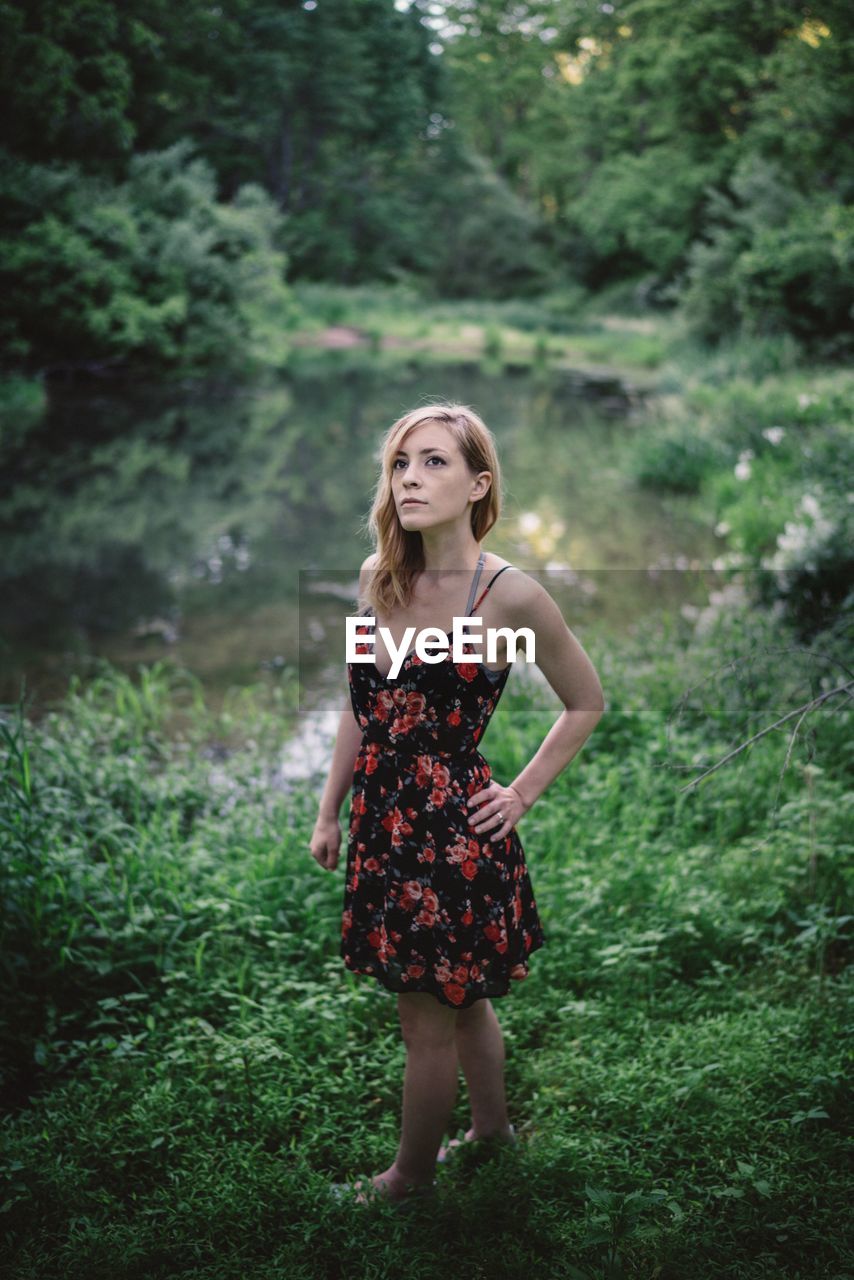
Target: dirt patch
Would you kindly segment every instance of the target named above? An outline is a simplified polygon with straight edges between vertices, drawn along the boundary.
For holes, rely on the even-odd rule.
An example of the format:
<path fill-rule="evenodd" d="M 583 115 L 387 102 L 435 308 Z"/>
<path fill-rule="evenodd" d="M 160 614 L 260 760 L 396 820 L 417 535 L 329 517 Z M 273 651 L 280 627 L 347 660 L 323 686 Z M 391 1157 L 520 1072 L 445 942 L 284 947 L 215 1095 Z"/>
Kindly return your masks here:
<path fill-rule="evenodd" d="M 330 349 L 336 348 L 341 349 L 348 348 L 363 344 L 367 340 L 363 332 L 352 326 L 331 326 L 319 331 L 299 333 L 292 335 L 292 342 L 298 346 L 315 346 Z"/>

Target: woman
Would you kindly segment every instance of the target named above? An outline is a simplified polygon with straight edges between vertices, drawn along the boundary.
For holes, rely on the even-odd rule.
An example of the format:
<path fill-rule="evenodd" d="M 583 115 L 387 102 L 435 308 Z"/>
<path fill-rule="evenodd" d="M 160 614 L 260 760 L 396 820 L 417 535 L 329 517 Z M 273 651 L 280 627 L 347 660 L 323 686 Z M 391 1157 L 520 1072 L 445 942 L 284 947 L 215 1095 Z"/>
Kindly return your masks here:
<path fill-rule="evenodd" d="M 435 1167 L 455 1144 L 439 1149 L 452 1114 L 461 1066 L 469 1089 L 472 1125 L 464 1140 L 516 1138 L 505 1107 L 503 1036 L 491 1001 L 528 973 L 527 957 L 545 941 L 515 825 L 578 752 L 604 712 L 603 691 L 593 666 L 542 585 L 479 545 L 500 516 L 500 474 L 494 439 L 480 417 L 468 406 L 442 403 L 416 408 L 391 425 L 382 444 L 381 474 L 368 525 L 378 550 L 364 561 L 359 578 L 363 617 L 376 611 L 372 623 L 359 623 L 359 660 L 348 664 L 350 705 L 345 706 L 310 848 L 319 865 L 332 872 L 340 859 L 339 809 L 352 787 L 341 948 L 344 964 L 395 991 L 406 1054 L 401 1138 L 395 1161 L 368 1181 L 338 1186 L 362 1204 L 380 1195 L 398 1203 L 433 1190 Z M 476 747 L 509 676 L 511 657 L 504 637 L 491 654 L 486 643 L 489 627 L 532 630 L 538 667 L 566 706 L 532 759 L 510 784 L 497 783 Z M 450 644 L 455 617 L 479 617 L 478 640 L 468 639 L 487 660 L 454 662 Z M 405 650 L 404 638 L 436 625 L 431 647 Z M 391 652 L 383 641 L 383 626 L 391 636 Z M 448 648 L 437 664 L 426 658 Z"/>

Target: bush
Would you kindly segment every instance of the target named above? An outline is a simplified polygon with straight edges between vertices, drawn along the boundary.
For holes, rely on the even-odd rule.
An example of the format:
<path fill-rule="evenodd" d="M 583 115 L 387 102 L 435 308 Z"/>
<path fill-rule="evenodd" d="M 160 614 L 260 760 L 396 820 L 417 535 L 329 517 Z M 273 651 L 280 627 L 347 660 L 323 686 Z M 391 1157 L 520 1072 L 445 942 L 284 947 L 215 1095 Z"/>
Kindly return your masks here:
<path fill-rule="evenodd" d="M 743 158 L 731 178 L 732 195 L 715 190 L 709 195 L 708 238 L 692 245 L 680 293 L 687 319 L 697 336 L 715 343 L 736 331 L 755 339 L 787 333 L 807 349 L 826 358 L 841 358 L 850 348 L 850 340 L 843 337 L 849 329 L 854 267 L 854 211 L 830 198 L 811 192 L 808 198 L 794 190 L 776 165 L 753 156 Z"/>
<path fill-rule="evenodd" d="M 9 203 L 0 243 L 0 333 L 12 354 L 33 364 L 121 364 L 187 370 L 213 366 L 245 369 L 247 359 L 268 358 L 269 345 L 284 328 L 291 302 L 284 280 L 285 257 L 274 246 L 281 219 L 271 199 L 256 185 L 243 186 L 229 205 L 216 202 L 215 176 L 206 161 L 192 156 L 192 145 L 184 139 L 166 150 L 132 156 L 126 181 L 117 185 L 81 173 L 77 167 L 30 166 L 5 157 L 0 164 Z M 272 359 L 285 354 L 273 346 Z"/>

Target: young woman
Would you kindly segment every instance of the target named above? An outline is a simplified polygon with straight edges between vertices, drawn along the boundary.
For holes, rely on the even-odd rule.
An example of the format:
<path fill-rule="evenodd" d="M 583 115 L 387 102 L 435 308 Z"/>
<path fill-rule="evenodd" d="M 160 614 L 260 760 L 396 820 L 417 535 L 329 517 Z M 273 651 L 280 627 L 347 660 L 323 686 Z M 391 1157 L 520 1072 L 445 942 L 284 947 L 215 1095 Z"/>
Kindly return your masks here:
<path fill-rule="evenodd" d="M 401 1139 L 394 1162 L 368 1180 L 336 1187 L 362 1204 L 381 1195 L 398 1203 L 433 1190 L 436 1159 L 443 1161 L 454 1143 L 439 1149 L 453 1110 L 461 1065 L 468 1087 L 473 1122 L 465 1140 L 515 1138 L 505 1102 L 503 1036 L 490 998 L 507 994 L 511 982 L 528 976 L 528 955 L 546 942 L 515 825 L 578 752 L 604 712 L 603 691 L 593 666 L 546 589 L 480 545 L 500 515 L 500 472 L 494 439 L 479 415 L 463 404 L 430 404 L 405 414 L 389 428 L 382 445 L 380 478 L 368 524 L 378 550 L 364 561 L 360 576 L 361 616 L 374 618 L 358 625 L 360 661 L 347 664 L 351 701 L 345 706 L 310 848 L 319 865 L 333 872 L 340 858 L 339 810 L 349 788 L 351 801 L 341 943 L 343 964 L 394 991 L 406 1052 Z M 497 782 L 477 747 L 510 673 L 512 657 L 500 636 L 493 656 L 487 649 L 488 628 L 524 628 L 534 633 L 536 663 L 565 706 L 526 768 L 507 784 Z M 456 618 L 478 617 L 480 628 L 471 661 L 453 662 L 452 633 Z M 423 654 L 447 652 L 436 664 L 425 661 L 403 639 L 437 627 Z M 392 652 L 383 644 L 383 626 L 392 637 Z"/>

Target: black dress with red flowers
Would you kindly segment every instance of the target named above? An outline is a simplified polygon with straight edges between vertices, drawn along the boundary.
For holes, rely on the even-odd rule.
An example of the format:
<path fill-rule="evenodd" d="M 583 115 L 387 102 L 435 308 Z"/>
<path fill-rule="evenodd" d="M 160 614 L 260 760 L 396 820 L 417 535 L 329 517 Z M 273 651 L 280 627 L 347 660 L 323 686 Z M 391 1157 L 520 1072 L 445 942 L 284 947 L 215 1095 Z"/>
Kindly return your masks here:
<path fill-rule="evenodd" d="M 453 663 L 450 647 L 440 663 L 424 663 L 411 649 L 395 679 L 381 675 L 368 644 L 357 644 L 357 652 L 370 656 L 368 661 L 347 663 L 352 707 L 364 734 L 354 766 L 340 952 L 347 969 L 374 977 L 389 990 L 430 992 L 443 1004 L 464 1009 L 480 998 L 506 995 L 511 981 L 524 979 L 529 973 L 528 956 L 545 942 L 521 843 L 514 827 L 502 840 L 492 840 L 489 829 L 474 833 L 467 820 L 481 805 L 467 807 L 468 798 L 488 785 L 492 769 L 477 747 L 506 684 L 510 666 L 496 672 L 475 661 Z M 484 558 L 481 553 L 465 616 L 474 616 L 471 609 Z M 473 609 L 487 592 L 506 565 L 494 575 Z"/>

